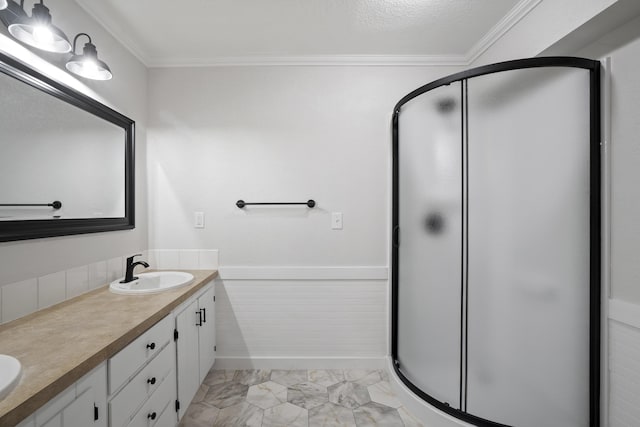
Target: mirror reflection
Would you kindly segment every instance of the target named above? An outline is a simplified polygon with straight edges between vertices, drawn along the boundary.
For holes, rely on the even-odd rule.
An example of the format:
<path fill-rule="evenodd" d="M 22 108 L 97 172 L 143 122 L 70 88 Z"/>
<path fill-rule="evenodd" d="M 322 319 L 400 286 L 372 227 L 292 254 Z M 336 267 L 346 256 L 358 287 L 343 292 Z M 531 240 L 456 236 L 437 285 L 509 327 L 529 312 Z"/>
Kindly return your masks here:
<path fill-rule="evenodd" d="M 120 218 L 125 217 L 125 129 L 10 76 L 0 72 L 0 165 L 0 221 L 47 219 Z M 36 204 L 45 206 L 28 206 Z"/>

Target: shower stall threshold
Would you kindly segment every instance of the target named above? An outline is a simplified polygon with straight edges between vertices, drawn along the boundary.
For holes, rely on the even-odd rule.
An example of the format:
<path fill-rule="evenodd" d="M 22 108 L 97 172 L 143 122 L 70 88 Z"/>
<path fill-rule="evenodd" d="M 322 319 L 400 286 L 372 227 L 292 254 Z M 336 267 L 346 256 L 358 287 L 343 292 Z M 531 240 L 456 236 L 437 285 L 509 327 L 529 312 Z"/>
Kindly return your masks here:
<path fill-rule="evenodd" d="M 421 421 L 424 427 L 474 427 L 474 425 L 464 422 L 434 407 L 417 396 L 403 383 L 397 375 L 393 367 L 392 358 L 388 356 L 386 362 L 386 367 L 389 373 L 389 381 L 393 391 L 402 404 L 417 418 Z"/>

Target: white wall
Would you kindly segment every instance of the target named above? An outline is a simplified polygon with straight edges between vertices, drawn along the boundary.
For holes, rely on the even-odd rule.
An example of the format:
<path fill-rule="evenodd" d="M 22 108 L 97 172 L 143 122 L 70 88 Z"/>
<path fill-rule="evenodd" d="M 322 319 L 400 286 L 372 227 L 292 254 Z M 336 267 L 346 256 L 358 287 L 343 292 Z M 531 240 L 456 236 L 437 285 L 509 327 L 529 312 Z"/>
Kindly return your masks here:
<path fill-rule="evenodd" d="M 150 69 L 149 109 L 150 248 L 160 249 L 219 248 L 222 280 L 218 283 L 219 313 L 218 357 L 384 357 L 387 353 L 387 289 L 391 143 L 390 120 L 393 106 L 405 94 L 423 84 L 458 70 L 442 67 L 249 67 Z M 318 203 L 317 207 L 248 207 L 241 211 L 235 205 L 235 201 L 305 201 L 311 197 Z M 330 212 L 343 212 L 344 230 L 331 230 Z M 206 229 L 193 228 L 193 211 L 206 212 Z M 364 275 L 358 266 L 380 268 L 383 278 Z M 336 273 L 331 267 L 345 267 Z"/>
<path fill-rule="evenodd" d="M 110 65 L 114 74 L 113 80 L 105 82 L 79 82 L 60 70 L 52 70 L 43 63 L 42 70 L 47 74 L 62 76 L 68 83 L 102 100 L 136 121 L 136 230 L 0 243 L 0 285 L 5 285 L 110 259 L 143 250 L 147 248 L 146 169 L 146 115 L 147 69 L 111 36 L 71 0 L 52 0 L 47 2 L 55 23 L 71 37 L 80 32 L 88 32 L 97 46 L 100 57 Z M 2 49 L 36 66 L 44 62 L 7 37 L 3 25 L 3 32 L 0 36 Z M 26 295 L 22 292 L 2 292 L 10 296 L 3 300 L 3 306 L 11 306 L 16 298 Z M 52 55 L 50 60 L 57 61 L 57 65 L 63 66 L 62 59 Z M 32 291 L 27 299 L 32 299 Z"/>
<path fill-rule="evenodd" d="M 638 165 L 640 161 L 640 122 L 638 114 L 640 110 L 640 82 L 638 75 L 640 68 L 640 16 L 576 53 L 597 59 L 611 58 L 611 136 L 607 136 L 611 149 L 611 178 L 610 182 L 611 194 L 611 298 L 625 301 L 640 305 L 640 262 L 640 193 Z"/>
<path fill-rule="evenodd" d="M 387 217 L 389 194 L 390 115 L 396 100 L 411 90 L 451 71 L 443 68 L 343 67 L 223 67 L 219 68 L 151 69 L 150 76 L 149 174 L 150 178 L 150 248 L 219 248 L 221 265 L 387 265 Z M 240 210 L 235 205 L 235 201 L 304 201 L 314 198 L 318 204 L 314 209 L 299 207 L 265 208 L 250 207 Z M 344 212 L 344 229 L 339 231 L 330 229 L 331 211 Z M 193 211 L 206 212 L 206 229 L 193 229 Z"/>
<path fill-rule="evenodd" d="M 640 157 L 639 143 L 640 123 L 638 116 L 640 109 L 640 81 L 637 76 L 640 65 L 640 16 L 632 21 L 616 29 L 577 53 L 599 59 L 610 58 L 611 63 L 610 82 L 610 129 L 604 136 L 609 148 L 611 172 L 610 177 L 610 281 L 607 329 L 604 334 L 607 338 L 609 366 L 607 374 L 609 391 L 608 401 L 609 423 L 611 427 L 636 425 L 640 419 L 640 360 L 638 356 L 638 344 L 640 340 L 640 267 L 638 261 L 640 257 L 640 190 L 637 184 L 640 179 L 638 168 Z"/>

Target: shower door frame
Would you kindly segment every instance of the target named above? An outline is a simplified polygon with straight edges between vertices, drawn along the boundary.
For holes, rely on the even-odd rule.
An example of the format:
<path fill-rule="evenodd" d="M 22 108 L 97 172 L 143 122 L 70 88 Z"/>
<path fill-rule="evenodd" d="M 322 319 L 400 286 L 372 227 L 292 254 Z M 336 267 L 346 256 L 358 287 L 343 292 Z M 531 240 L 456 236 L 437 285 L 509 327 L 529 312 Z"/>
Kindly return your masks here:
<path fill-rule="evenodd" d="M 403 383 L 415 394 L 438 409 L 459 419 L 483 427 L 504 427 L 505 425 L 482 418 L 454 408 L 436 399 L 423 391 L 401 373 L 398 358 L 398 277 L 400 228 L 399 219 L 399 114 L 402 106 L 416 97 L 439 87 L 460 81 L 464 87 L 469 79 L 476 77 L 513 70 L 550 67 L 579 68 L 589 71 L 590 157 L 589 181 L 590 197 L 589 300 L 589 427 L 600 427 L 601 302 L 601 140 L 600 61 L 574 57 L 539 57 L 508 61 L 483 66 L 450 75 L 427 84 L 407 94 L 394 107 L 392 119 L 392 237 L 392 277 L 391 355 L 395 372 Z M 467 137 L 466 127 L 462 128 L 461 137 L 463 144 Z M 462 118 L 466 117 L 463 109 Z M 465 106 L 467 101 L 463 99 Z"/>

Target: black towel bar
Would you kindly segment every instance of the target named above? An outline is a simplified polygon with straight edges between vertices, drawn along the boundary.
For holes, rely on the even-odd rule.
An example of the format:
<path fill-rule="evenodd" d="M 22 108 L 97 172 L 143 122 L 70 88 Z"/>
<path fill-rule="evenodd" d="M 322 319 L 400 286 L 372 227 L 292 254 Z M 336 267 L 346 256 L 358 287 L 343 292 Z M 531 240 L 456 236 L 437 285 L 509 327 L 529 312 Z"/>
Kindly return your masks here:
<path fill-rule="evenodd" d="M 315 207 L 316 203 L 314 200 L 311 199 L 306 202 L 251 202 L 253 203 L 242 201 L 244 200 L 238 200 L 235 205 L 239 208 L 243 208 L 249 205 L 305 205 L 310 208 Z"/>
<path fill-rule="evenodd" d="M 54 201 L 54 202 L 46 204 L 0 204 L 0 207 L 52 207 L 55 209 L 59 209 L 62 207 L 62 203 L 59 201 Z"/>

